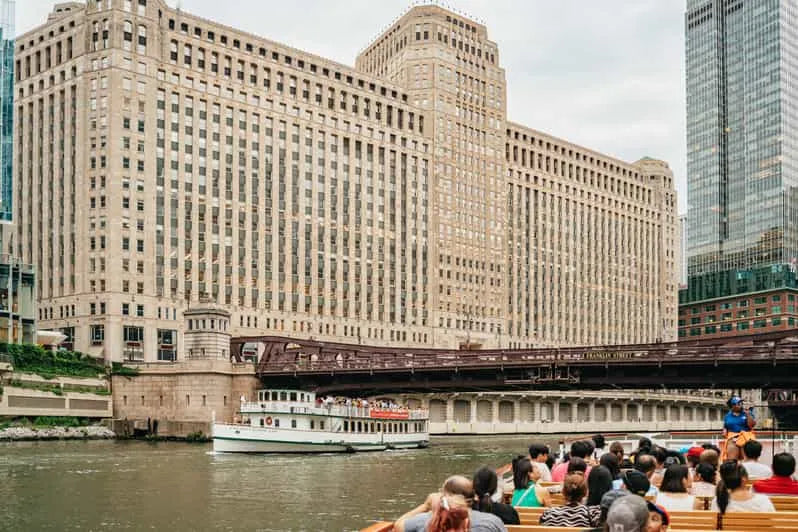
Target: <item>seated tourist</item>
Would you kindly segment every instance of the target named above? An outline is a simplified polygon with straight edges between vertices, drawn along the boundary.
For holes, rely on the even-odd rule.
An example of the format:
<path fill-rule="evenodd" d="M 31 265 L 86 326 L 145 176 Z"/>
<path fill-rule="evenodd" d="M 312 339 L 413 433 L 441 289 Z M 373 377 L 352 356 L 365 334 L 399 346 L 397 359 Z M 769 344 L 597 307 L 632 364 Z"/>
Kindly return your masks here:
<path fill-rule="evenodd" d="M 642 454 L 637 457 L 635 464 L 635 469 L 645 475 L 649 481 L 650 486 L 646 496 L 651 496 L 655 497 L 659 492 L 658 488 L 651 483 L 651 479 L 656 469 L 656 461 L 653 456 L 646 454 Z"/>
<path fill-rule="evenodd" d="M 610 508 L 607 516 L 606 529 L 612 532 L 647 532 L 650 515 L 647 503 L 643 498 L 635 495 L 627 495 L 616 500 Z"/>
<path fill-rule="evenodd" d="M 643 497 L 649 495 L 650 486 L 650 482 L 646 476 L 642 472 L 634 470 L 624 472 L 621 476 L 622 488 L 628 492 Z"/>
<path fill-rule="evenodd" d="M 539 464 L 538 467 L 541 473 L 541 481 L 549 482 L 552 481 L 551 472 L 547 463 L 549 458 L 550 452 L 549 448 L 546 444 L 535 443 L 529 446 L 529 455 L 531 462 Z"/>
<path fill-rule="evenodd" d="M 669 466 L 664 472 L 662 484 L 659 489 L 659 493 L 656 498 L 656 503 L 669 511 L 689 511 L 695 509 L 700 509 L 700 503 L 694 496 L 689 493 L 690 482 L 687 465 L 675 464 Z"/>
<path fill-rule="evenodd" d="M 719 472 L 720 476 L 716 491 L 716 497 L 711 507 L 712 511 L 718 511 L 723 514 L 729 512 L 774 512 L 775 508 L 767 496 L 752 492 L 744 485 L 747 478 L 747 471 L 742 465 L 734 461 L 728 461 L 721 465 Z"/>
<path fill-rule="evenodd" d="M 670 517 L 667 511 L 662 507 L 647 501 L 647 504 L 649 512 L 649 520 L 646 532 L 667 532 L 670 520 Z"/>
<path fill-rule="evenodd" d="M 651 451 L 651 456 L 653 456 L 656 462 L 656 468 L 653 475 L 649 478 L 652 485 L 659 486 L 661 485 L 666 467 L 665 461 L 668 457 L 666 449 L 659 446 L 654 446 Z"/>
<path fill-rule="evenodd" d="M 613 454 L 618 458 L 619 464 L 623 463 L 625 456 L 625 451 L 622 443 L 616 441 L 610 445 L 609 452 Z"/>
<path fill-rule="evenodd" d="M 602 498 L 606 493 L 613 489 L 613 482 L 611 473 L 606 467 L 602 466 L 593 467 L 587 481 L 587 486 L 588 492 L 586 504 L 589 506 L 600 506 Z"/>
<path fill-rule="evenodd" d="M 691 473 L 693 473 L 700 460 L 701 453 L 705 450 L 701 447 L 695 446 L 689 448 L 685 456 Z"/>
<path fill-rule="evenodd" d="M 714 467 L 708 463 L 700 463 L 696 466 L 690 493 L 697 497 L 715 497 L 716 489 L 716 481 L 717 473 Z"/>
<path fill-rule="evenodd" d="M 473 487 L 475 495 L 474 501 L 471 508 L 481 512 L 494 514 L 501 519 L 503 523 L 517 525 L 521 523 L 517 512 L 512 506 L 498 502 L 494 502 L 491 497 L 497 491 L 498 478 L 494 470 L 487 467 L 483 467 L 475 472 L 473 479 Z"/>
<path fill-rule="evenodd" d="M 469 509 L 466 501 L 471 501 L 474 496 L 472 482 L 465 477 L 457 475 L 448 478 L 444 484 L 441 493 L 433 493 L 428 496 L 424 503 L 399 518 L 394 524 L 394 532 L 421 532 L 451 530 L 457 531 L 466 530 L 473 532 L 506 532 L 506 528 L 499 517 L 491 514 Z M 460 511 L 464 507 L 465 513 Z M 438 527 L 433 529 L 430 525 Z"/>
<path fill-rule="evenodd" d="M 717 470 L 719 466 L 720 460 L 720 451 L 716 448 L 711 446 L 703 451 L 699 457 L 699 463 L 709 463 L 714 466 Z"/>
<path fill-rule="evenodd" d="M 593 462 L 597 463 L 600 459 L 607 451 L 604 449 L 605 445 L 605 440 L 604 436 L 600 434 L 597 434 L 591 437 L 592 443 L 593 441 L 594 449 L 591 455 L 593 459 Z"/>
<path fill-rule="evenodd" d="M 590 527 L 597 526 L 601 513 L 600 506 L 588 506 L 581 503 L 587 492 L 585 477 L 581 474 L 568 474 L 563 482 L 563 493 L 565 500 L 565 505 L 546 509 L 540 517 L 540 524 L 546 526 L 571 527 Z"/>
<path fill-rule="evenodd" d="M 568 464 L 572 458 L 580 458 L 584 460 L 589 456 L 592 451 L 593 447 L 592 441 L 579 440 L 572 443 L 570 448 L 569 461 L 558 464 L 552 469 L 552 481 L 561 483 L 568 472 Z M 589 470 L 584 473 L 589 475 Z"/>
<path fill-rule="evenodd" d="M 742 463 L 751 479 L 765 479 L 770 478 L 773 474 L 772 469 L 768 466 L 759 462 L 762 451 L 762 444 L 754 439 L 744 443 L 743 450 L 744 459 Z"/>
<path fill-rule="evenodd" d="M 792 479 L 796 466 L 795 458 L 791 454 L 785 453 L 779 453 L 773 456 L 773 476 L 768 479 L 755 481 L 753 484 L 753 490 L 759 493 L 787 495 L 798 495 L 798 483 Z"/>
<path fill-rule="evenodd" d="M 606 453 L 599 459 L 599 464 L 607 468 L 610 472 L 613 478 L 613 488 L 618 489 L 621 487 L 620 474 L 621 473 L 620 464 L 618 457 L 611 453 Z"/>
<path fill-rule="evenodd" d="M 551 499 L 548 490 L 537 485 L 541 475 L 538 467 L 525 457 L 519 457 L 513 460 L 513 472 L 514 488 L 511 506 L 520 507 L 539 507 L 551 505 Z"/>
<path fill-rule="evenodd" d="M 573 457 L 568 461 L 567 466 L 567 474 L 579 473 L 585 476 L 590 468 L 585 460 L 577 457 Z"/>

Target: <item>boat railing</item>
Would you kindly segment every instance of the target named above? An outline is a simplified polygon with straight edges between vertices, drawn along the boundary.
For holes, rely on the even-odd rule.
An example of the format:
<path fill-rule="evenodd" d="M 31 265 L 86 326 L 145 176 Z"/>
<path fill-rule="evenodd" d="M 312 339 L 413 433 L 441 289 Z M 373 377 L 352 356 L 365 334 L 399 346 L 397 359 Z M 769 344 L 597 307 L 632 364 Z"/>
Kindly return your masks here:
<path fill-rule="evenodd" d="M 273 412 L 280 413 L 346 417 L 358 417 L 391 420 L 416 420 L 428 418 L 428 411 L 424 409 L 378 408 L 334 404 L 330 405 L 313 405 L 287 404 L 283 402 L 261 401 L 242 403 L 241 414 L 252 414 L 262 412 Z"/>

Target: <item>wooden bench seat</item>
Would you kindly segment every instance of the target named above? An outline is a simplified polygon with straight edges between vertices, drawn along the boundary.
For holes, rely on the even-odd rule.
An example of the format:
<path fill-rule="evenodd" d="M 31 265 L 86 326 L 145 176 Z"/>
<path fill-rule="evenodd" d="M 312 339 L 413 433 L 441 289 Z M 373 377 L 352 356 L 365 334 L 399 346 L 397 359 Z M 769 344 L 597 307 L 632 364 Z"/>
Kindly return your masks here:
<path fill-rule="evenodd" d="M 726 530 L 775 531 L 798 530 L 798 512 L 780 511 L 775 512 L 730 512 L 721 516 L 721 529 Z"/>
<path fill-rule="evenodd" d="M 669 512 L 671 521 L 669 526 L 676 528 L 698 530 L 716 530 L 718 527 L 718 513 L 709 511 L 698 510 L 692 511 L 673 511 Z"/>
<path fill-rule="evenodd" d="M 769 496 L 770 499 L 777 511 L 798 511 L 798 496 L 779 496 L 775 495 L 773 496 Z"/>

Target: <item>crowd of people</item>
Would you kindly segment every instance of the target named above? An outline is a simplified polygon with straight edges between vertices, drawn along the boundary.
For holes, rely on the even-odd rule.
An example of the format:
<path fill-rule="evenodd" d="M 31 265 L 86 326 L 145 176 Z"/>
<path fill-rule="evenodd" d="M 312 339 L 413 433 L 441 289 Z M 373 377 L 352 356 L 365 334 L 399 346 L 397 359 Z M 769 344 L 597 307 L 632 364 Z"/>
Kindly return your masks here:
<path fill-rule="evenodd" d="M 708 444 L 677 451 L 655 445 L 647 438 L 640 439 L 637 448 L 628 454 L 619 442 L 612 443 L 606 451 L 603 436 L 597 434 L 594 438 L 571 442 L 570 451 L 557 458 L 543 443 L 533 443 L 526 454 L 513 459 L 511 464 L 497 470 L 485 466 L 475 472 L 472 479 L 462 476 L 449 477 L 439 492 L 428 496 L 424 503 L 398 519 L 394 526 L 395 532 L 497 532 L 506 530 L 506 525 L 520 524 L 517 508 L 542 507 L 540 525 L 576 527 L 589 531 L 659 532 L 668 530 L 671 512 L 708 509 L 723 514 L 729 512 L 771 512 L 776 511 L 768 495 L 798 495 L 798 481 L 794 480 L 796 461 L 790 453 L 779 453 L 772 457 L 772 467 L 759 462 L 763 446 L 754 439 L 740 440 L 733 458 L 714 445 Z M 564 502 L 558 505 L 552 503 L 552 493 L 561 493 Z M 511 504 L 503 504 L 504 493 L 512 489 Z M 513 478 L 505 480 L 504 475 L 510 473 Z"/>

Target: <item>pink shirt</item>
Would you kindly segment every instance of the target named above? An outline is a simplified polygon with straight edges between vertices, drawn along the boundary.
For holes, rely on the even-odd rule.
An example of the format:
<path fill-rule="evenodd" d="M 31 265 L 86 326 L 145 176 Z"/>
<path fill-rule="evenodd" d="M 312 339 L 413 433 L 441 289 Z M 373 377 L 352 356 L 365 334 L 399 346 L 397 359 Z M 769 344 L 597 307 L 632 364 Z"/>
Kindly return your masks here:
<path fill-rule="evenodd" d="M 568 463 L 566 462 L 555 465 L 551 472 L 552 482 L 562 482 L 567 474 L 568 467 Z M 591 466 L 588 466 L 585 474 L 585 478 L 588 477 L 591 470 Z"/>

